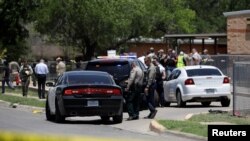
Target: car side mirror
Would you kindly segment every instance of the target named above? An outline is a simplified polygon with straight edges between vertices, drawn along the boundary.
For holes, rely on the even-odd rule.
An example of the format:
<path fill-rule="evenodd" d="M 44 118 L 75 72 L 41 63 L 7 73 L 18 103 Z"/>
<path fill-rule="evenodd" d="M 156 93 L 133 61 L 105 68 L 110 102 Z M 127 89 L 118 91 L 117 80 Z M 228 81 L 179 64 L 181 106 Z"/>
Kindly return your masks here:
<path fill-rule="evenodd" d="M 54 82 L 46 82 L 46 86 L 49 87 L 54 87 L 55 86 Z"/>

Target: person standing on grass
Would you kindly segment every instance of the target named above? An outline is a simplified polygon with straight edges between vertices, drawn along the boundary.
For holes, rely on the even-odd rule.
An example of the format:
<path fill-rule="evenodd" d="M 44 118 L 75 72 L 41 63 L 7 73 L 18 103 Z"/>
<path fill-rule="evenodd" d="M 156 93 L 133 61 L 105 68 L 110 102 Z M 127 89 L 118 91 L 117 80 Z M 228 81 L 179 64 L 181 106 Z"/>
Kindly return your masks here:
<path fill-rule="evenodd" d="M 41 58 L 40 63 L 37 64 L 35 68 L 35 72 L 37 77 L 38 85 L 38 96 L 40 99 L 44 99 L 45 97 L 45 89 L 46 77 L 49 72 L 47 65 L 45 64 L 43 58 L 42 60 Z"/>
<path fill-rule="evenodd" d="M 7 84 L 9 88 L 14 89 L 14 88 L 11 81 L 10 82 L 10 77 L 11 71 L 9 67 L 9 63 L 6 61 L 4 61 L 4 68 L 3 69 L 4 73 L 3 71 L 2 86 L 2 94 L 6 93 L 5 92 L 5 82 Z"/>
<path fill-rule="evenodd" d="M 33 73 L 33 71 L 30 65 L 29 66 L 27 60 L 24 60 L 21 67 L 19 71 L 21 80 L 22 88 L 22 93 L 24 97 L 27 97 L 28 93 L 29 85 L 30 81 L 30 77 Z"/>

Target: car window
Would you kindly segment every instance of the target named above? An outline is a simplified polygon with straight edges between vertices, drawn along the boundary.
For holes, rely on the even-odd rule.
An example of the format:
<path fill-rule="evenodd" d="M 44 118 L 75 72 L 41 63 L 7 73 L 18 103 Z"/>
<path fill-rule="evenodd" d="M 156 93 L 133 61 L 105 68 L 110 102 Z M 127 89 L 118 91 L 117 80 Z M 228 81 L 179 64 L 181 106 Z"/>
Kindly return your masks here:
<path fill-rule="evenodd" d="M 110 60 L 112 61 L 98 62 L 89 62 L 86 68 L 86 70 L 90 70 L 101 71 L 107 72 L 113 76 L 115 80 L 121 80 L 125 78 L 123 77 L 128 77 L 130 73 L 130 66 L 128 62 L 129 61 L 114 61 Z"/>
<path fill-rule="evenodd" d="M 175 75 L 174 73 L 173 79 L 176 79 L 180 76 L 181 72 L 180 70 L 176 70 Z"/>
<path fill-rule="evenodd" d="M 206 76 L 210 75 L 208 76 L 213 75 L 220 76 L 222 75 L 220 71 L 218 69 L 208 68 L 201 68 L 199 69 L 194 69 L 186 70 L 188 78 L 189 77 L 202 76 Z"/>
<path fill-rule="evenodd" d="M 113 82 L 110 76 L 104 75 L 87 75 L 75 74 L 71 74 L 73 75 L 69 75 L 67 79 L 69 85 L 82 84 L 93 84 L 97 85 L 106 84 L 113 84 Z"/>
<path fill-rule="evenodd" d="M 63 75 L 60 75 L 57 79 L 56 84 L 54 85 L 59 85 L 63 84 Z"/>
<path fill-rule="evenodd" d="M 170 80 L 174 79 L 174 78 L 176 71 L 175 69 L 172 73 L 171 71 L 171 73 L 167 80 L 169 81 Z"/>
<path fill-rule="evenodd" d="M 140 66 L 140 68 L 143 70 L 141 71 L 146 71 L 146 67 L 145 66 L 141 61 L 137 61 Z"/>

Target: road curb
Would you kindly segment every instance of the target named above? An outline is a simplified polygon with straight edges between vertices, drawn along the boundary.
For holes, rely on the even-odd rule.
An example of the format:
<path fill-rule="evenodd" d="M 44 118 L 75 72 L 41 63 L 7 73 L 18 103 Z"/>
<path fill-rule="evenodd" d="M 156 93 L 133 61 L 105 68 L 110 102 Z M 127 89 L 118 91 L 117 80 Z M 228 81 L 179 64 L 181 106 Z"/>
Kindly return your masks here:
<path fill-rule="evenodd" d="M 198 136 L 196 135 L 182 132 L 170 130 L 167 129 L 162 125 L 155 120 L 152 120 L 150 123 L 149 127 L 150 131 L 152 131 L 159 134 L 171 134 L 184 137 L 198 140 L 202 140 L 206 141 L 207 139 L 207 137 Z M 190 114 L 190 116 L 192 115 L 194 114 Z"/>
<path fill-rule="evenodd" d="M 155 120 L 152 120 L 150 123 L 149 127 L 150 131 L 152 131 L 160 134 L 164 132 L 166 129 L 165 127 L 160 124 Z"/>
<path fill-rule="evenodd" d="M 44 113 L 45 112 L 45 108 L 32 106 L 26 105 L 21 105 L 17 103 L 12 103 L 7 101 L 1 100 L 0 101 L 0 102 L 5 104 L 7 106 L 11 108 L 21 108 L 29 110 L 32 110 L 33 113 Z"/>

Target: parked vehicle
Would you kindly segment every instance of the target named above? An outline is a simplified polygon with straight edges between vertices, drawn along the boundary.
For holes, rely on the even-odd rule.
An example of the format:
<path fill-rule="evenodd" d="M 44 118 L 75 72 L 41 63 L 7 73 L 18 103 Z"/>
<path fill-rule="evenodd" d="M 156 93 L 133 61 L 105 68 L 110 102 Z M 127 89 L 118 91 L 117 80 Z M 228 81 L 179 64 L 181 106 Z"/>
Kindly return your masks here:
<path fill-rule="evenodd" d="M 103 121 L 108 121 L 112 116 L 114 123 L 121 123 L 123 119 L 123 96 L 121 88 L 117 85 L 115 83 L 111 75 L 105 72 L 95 71 L 68 71 L 70 72 L 65 72 L 60 76 L 58 78 L 54 85 L 52 82 L 46 84 L 50 87 L 46 101 L 46 118 L 50 121 L 54 121 L 59 123 L 64 121 L 66 117 L 77 116 L 100 116 Z"/>
<path fill-rule="evenodd" d="M 127 86 L 127 81 L 129 77 L 131 69 L 132 69 L 131 64 L 133 62 L 134 62 L 145 72 L 146 72 L 146 68 L 144 64 L 141 61 L 134 57 L 117 57 L 103 57 L 105 58 L 97 59 L 89 61 L 86 67 L 86 70 L 103 71 L 108 73 L 113 76 L 114 79 L 117 85 L 119 85 L 122 89 L 124 98 L 126 99 L 127 93 L 126 94 L 125 89 Z M 144 91 L 140 92 L 143 93 L 143 92 Z"/>
<path fill-rule="evenodd" d="M 228 107 L 230 104 L 231 95 L 230 86 L 230 79 L 221 72 L 217 67 L 212 66 L 200 65 L 195 66 L 188 66 L 181 68 L 176 68 L 170 75 L 163 85 L 164 89 L 164 96 L 168 106 L 173 102 L 177 102 L 177 106 L 181 107 L 185 106 L 187 102 L 200 102 L 204 106 L 208 106 L 214 101 L 220 101 L 223 107 Z"/>

